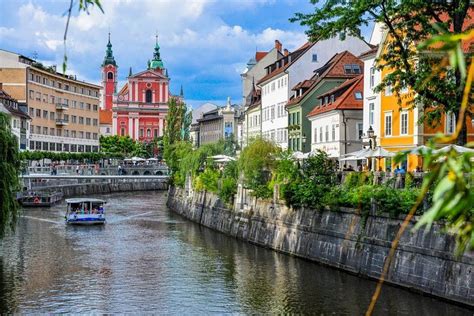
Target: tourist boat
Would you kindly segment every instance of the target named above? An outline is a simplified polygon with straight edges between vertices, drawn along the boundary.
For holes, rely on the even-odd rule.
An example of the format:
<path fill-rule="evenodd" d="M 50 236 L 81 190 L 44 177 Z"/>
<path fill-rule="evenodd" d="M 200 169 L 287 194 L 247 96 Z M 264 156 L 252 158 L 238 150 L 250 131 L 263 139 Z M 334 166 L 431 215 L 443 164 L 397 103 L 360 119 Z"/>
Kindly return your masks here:
<path fill-rule="evenodd" d="M 105 224 L 105 215 L 104 204 L 106 204 L 105 200 L 90 198 L 74 198 L 72 199 L 67 199 L 66 202 L 67 203 L 66 222 L 67 224 L 80 225 L 86 225 Z"/>
<path fill-rule="evenodd" d="M 63 197 L 62 192 L 33 192 L 29 191 L 19 195 L 18 200 L 22 206 L 29 207 L 49 207 L 60 201 Z"/>

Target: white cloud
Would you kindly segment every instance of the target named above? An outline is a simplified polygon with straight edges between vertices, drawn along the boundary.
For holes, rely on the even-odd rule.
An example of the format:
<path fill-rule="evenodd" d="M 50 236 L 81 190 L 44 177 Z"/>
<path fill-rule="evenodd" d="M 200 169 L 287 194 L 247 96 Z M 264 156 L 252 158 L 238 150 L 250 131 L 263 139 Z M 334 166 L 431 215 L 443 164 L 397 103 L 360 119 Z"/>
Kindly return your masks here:
<path fill-rule="evenodd" d="M 146 68 L 146 61 L 152 57 L 155 32 L 158 32 L 162 56 L 166 67 L 168 67 L 174 84 L 178 86 L 183 82 L 188 85 L 201 84 L 212 92 L 221 93 L 228 95 L 240 95 L 240 73 L 244 70 L 246 62 L 255 51 L 255 47 L 262 51 L 273 47 L 275 38 L 280 40 L 291 51 L 306 42 L 305 34 L 269 27 L 262 30 L 250 30 L 240 25 L 229 25 L 220 18 L 219 12 L 228 12 L 232 10 L 239 14 L 243 14 L 260 6 L 275 2 L 274 0 L 238 1 L 194 0 L 170 1 L 143 0 L 139 1 L 125 0 L 102 1 L 105 15 L 97 8 L 90 8 L 89 14 L 83 13 L 78 15 L 76 8 L 70 22 L 67 43 L 68 69 L 73 70 L 96 82 L 100 81 L 100 65 L 104 56 L 109 28 L 111 32 L 114 54 L 119 67 L 120 80 L 124 79 L 128 73 L 129 66 L 133 66 L 134 73 Z M 0 25 L 0 46 L 13 47 L 23 54 L 31 56 L 34 51 L 38 52 L 38 57 L 54 64 L 61 65 L 63 58 L 63 38 L 66 18 L 62 13 L 66 10 L 67 2 L 62 9 L 54 13 L 40 5 L 29 2 L 18 7 L 15 25 L 6 27 Z M 218 84 L 219 80 L 230 83 L 223 87 Z M 207 87 L 208 82 L 214 83 Z"/>

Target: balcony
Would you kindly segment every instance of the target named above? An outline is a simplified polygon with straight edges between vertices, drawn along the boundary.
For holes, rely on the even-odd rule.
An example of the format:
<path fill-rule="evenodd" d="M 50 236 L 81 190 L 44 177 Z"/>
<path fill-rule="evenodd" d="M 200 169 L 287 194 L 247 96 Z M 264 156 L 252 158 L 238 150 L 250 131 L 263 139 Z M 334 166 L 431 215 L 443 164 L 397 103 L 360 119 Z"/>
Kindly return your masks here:
<path fill-rule="evenodd" d="M 69 108 L 68 104 L 60 103 L 56 103 L 56 110 L 67 110 Z"/>
<path fill-rule="evenodd" d="M 56 119 L 56 125 L 59 126 L 67 126 L 69 123 L 69 121 L 64 119 Z"/>

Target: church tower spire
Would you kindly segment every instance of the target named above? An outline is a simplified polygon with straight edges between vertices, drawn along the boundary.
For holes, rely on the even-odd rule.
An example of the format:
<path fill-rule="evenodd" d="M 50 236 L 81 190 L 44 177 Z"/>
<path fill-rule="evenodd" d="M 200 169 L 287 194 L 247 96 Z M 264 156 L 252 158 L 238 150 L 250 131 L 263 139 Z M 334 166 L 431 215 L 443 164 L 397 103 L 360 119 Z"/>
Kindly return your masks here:
<path fill-rule="evenodd" d="M 113 53 L 112 46 L 110 38 L 110 31 L 108 34 L 108 42 L 107 46 L 106 53 L 102 66 L 111 65 L 117 66 L 114 58 Z"/>
<path fill-rule="evenodd" d="M 149 69 L 163 69 L 164 67 L 162 59 L 161 61 L 160 51 L 160 47 L 158 43 L 158 34 L 156 34 L 156 41 L 153 55 L 153 59 L 151 61 L 149 65 Z"/>

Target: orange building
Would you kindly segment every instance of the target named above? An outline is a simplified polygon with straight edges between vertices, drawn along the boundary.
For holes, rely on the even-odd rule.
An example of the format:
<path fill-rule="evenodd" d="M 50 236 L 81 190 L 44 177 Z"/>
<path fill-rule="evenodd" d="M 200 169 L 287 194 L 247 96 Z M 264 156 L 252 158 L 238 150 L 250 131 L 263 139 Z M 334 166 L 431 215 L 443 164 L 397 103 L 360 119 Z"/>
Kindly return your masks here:
<path fill-rule="evenodd" d="M 414 109 L 411 103 L 416 94 L 410 88 L 400 91 L 400 95 L 398 96 L 395 91 L 391 91 L 391 87 L 387 87 L 381 94 L 380 125 L 380 134 L 377 139 L 378 145 L 391 152 L 398 152 L 404 150 L 408 150 L 427 143 L 427 141 L 438 133 L 451 134 L 455 131 L 456 123 L 456 113 L 452 113 L 442 116 L 436 127 L 432 127 L 425 123 L 419 123 L 420 116 L 423 109 L 416 107 Z M 418 166 L 422 166 L 422 162 L 421 157 L 414 155 L 408 155 L 408 161 L 404 162 L 405 170 L 412 171 Z M 468 137 L 468 141 L 474 141 L 474 119 L 467 117 L 466 121 Z M 382 69 L 381 76 L 382 81 L 392 70 L 390 69 Z M 386 35 L 382 40 L 377 56 L 380 56 L 384 47 L 383 43 L 387 41 Z M 387 158 L 381 166 L 392 167 L 391 161 Z M 464 43 L 465 53 L 469 50 L 471 43 Z M 399 97 L 402 101 L 399 105 Z"/>

